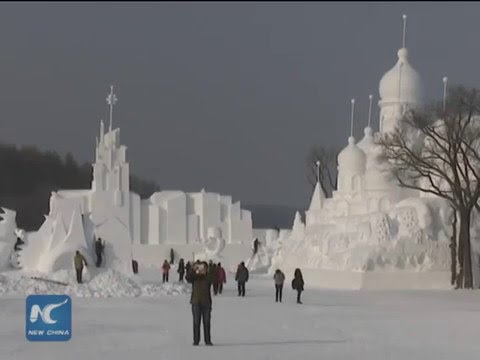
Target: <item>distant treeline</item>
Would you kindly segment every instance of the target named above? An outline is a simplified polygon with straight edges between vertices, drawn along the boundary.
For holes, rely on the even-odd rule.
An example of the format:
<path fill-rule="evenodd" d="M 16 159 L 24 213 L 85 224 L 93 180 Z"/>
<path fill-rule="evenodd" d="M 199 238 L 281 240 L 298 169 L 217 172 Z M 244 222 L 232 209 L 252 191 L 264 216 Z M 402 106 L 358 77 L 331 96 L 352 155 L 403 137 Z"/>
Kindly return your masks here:
<path fill-rule="evenodd" d="M 49 208 L 49 200 L 51 192 L 63 189 L 90 189 L 93 169 L 91 163 L 78 164 L 69 152 L 64 158 L 54 151 L 43 151 L 31 146 L 18 148 L 13 145 L 0 144 L 0 206 L 17 211 L 17 226 L 29 231 L 38 229 L 44 220 L 44 214 L 48 214 Z M 148 198 L 154 191 L 159 191 L 159 187 L 156 183 L 143 180 L 131 175 L 130 180 L 130 189 L 137 193 L 143 198 Z"/>

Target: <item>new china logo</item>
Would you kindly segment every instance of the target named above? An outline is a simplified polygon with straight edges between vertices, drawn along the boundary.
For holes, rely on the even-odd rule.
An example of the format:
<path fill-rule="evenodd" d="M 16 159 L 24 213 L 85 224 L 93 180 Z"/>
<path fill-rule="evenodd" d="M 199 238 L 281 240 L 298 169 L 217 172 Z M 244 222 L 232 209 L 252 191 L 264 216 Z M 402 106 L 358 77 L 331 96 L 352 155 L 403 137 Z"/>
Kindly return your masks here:
<path fill-rule="evenodd" d="M 29 295 L 26 300 L 26 338 L 30 341 L 68 341 L 71 337 L 71 298 L 67 295 Z"/>

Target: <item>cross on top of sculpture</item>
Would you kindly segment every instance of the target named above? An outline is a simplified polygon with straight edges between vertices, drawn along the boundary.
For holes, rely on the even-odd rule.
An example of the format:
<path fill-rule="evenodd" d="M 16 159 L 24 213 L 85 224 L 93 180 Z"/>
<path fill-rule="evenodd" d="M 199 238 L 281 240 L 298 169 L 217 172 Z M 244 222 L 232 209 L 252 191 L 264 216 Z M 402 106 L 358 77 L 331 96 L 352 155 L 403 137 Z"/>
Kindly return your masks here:
<path fill-rule="evenodd" d="M 113 91 L 113 85 L 110 86 L 111 89 L 110 94 L 107 96 L 106 101 L 110 108 L 110 114 L 109 129 L 111 132 L 112 128 L 112 123 L 113 107 L 116 103 L 118 99 L 117 98 Z"/>

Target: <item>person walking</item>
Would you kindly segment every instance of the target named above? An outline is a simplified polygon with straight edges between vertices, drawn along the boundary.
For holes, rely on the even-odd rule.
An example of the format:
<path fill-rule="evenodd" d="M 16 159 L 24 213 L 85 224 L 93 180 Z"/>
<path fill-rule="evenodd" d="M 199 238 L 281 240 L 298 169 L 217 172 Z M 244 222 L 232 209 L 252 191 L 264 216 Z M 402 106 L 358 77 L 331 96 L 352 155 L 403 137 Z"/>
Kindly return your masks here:
<path fill-rule="evenodd" d="M 248 270 L 245 266 L 245 262 L 240 262 L 242 263 L 238 266 L 236 274 L 235 279 L 237 282 L 238 292 L 238 296 L 240 296 L 244 297 L 245 295 L 245 285 L 249 278 L 249 274 Z"/>
<path fill-rule="evenodd" d="M 184 260 L 182 257 L 179 262 L 177 271 L 179 275 L 179 282 L 183 282 L 185 271 L 185 267 Z"/>
<path fill-rule="evenodd" d="M 297 268 L 294 273 L 294 278 L 292 281 L 292 288 L 297 291 L 297 302 L 298 304 L 302 304 L 301 299 L 301 294 L 304 290 L 304 282 L 302 274 L 300 269 L 298 268 Z"/>
<path fill-rule="evenodd" d="M 174 264 L 174 260 L 175 256 L 174 250 L 175 249 L 171 248 L 170 253 L 170 264 L 174 265 L 172 264 Z"/>
<path fill-rule="evenodd" d="M 74 257 L 74 265 L 76 272 L 77 283 L 81 284 L 82 283 L 82 274 L 84 265 L 88 266 L 87 262 L 84 256 L 77 250 Z"/>
<path fill-rule="evenodd" d="M 102 262 L 102 256 L 104 253 L 104 248 L 105 244 L 103 243 L 101 238 L 98 238 L 95 243 L 95 252 L 97 260 L 96 261 L 96 267 L 98 268 L 101 266 Z"/>
<path fill-rule="evenodd" d="M 189 260 L 185 266 L 185 274 L 188 274 L 192 266 L 192 264 Z"/>
<path fill-rule="evenodd" d="M 167 282 L 168 284 L 169 279 L 169 275 L 170 265 L 166 259 L 165 259 L 163 264 L 162 267 L 162 281 L 163 283 Z"/>
<path fill-rule="evenodd" d="M 200 325 L 202 321 L 203 323 L 204 337 L 205 345 L 212 346 L 211 337 L 211 320 L 212 302 L 210 290 L 212 283 L 211 273 L 208 268 L 208 264 L 205 262 L 196 261 L 193 265 L 191 269 L 186 273 L 186 281 L 192 284 L 191 300 L 190 301 L 192 309 L 193 321 L 193 345 L 198 347 L 200 340 Z"/>
<path fill-rule="evenodd" d="M 275 285 L 275 302 L 282 302 L 282 296 L 285 277 L 284 273 L 279 269 L 278 268 L 275 272 L 273 277 Z"/>
<path fill-rule="evenodd" d="M 224 268 L 222 267 L 220 261 L 217 265 L 217 273 L 218 293 L 221 294 L 222 294 L 223 290 L 223 284 L 226 283 L 226 274 Z"/>

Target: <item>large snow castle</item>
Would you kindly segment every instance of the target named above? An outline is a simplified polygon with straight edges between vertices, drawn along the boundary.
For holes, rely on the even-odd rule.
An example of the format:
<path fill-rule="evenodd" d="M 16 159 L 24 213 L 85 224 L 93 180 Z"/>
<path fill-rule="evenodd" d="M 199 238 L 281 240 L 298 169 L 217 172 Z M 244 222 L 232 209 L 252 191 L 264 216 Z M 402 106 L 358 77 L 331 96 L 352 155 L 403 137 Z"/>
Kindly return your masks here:
<path fill-rule="evenodd" d="M 99 135 L 96 140 L 96 148 L 91 189 L 79 190 L 62 190 L 51 193 L 49 213 L 38 231 L 26 233 L 23 237 L 24 244 L 14 254 L 16 264 L 26 272 L 50 273 L 63 269 L 72 269 L 74 252 L 79 249 L 86 257 L 88 262 L 94 264 L 94 239 L 101 238 L 105 243 L 105 267 L 126 273 L 132 273 L 132 260 L 137 260 L 141 266 L 160 267 L 164 259 L 170 259 L 171 249 L 177 262 L 180 257 L 187 259 L 206 258 L 219 260 L 232 267 L 250 255 L 253 234 L 251 213 L 241 208 L 240 202 L 233 202 L 232 197 L 209 192 L 187 193 L 180 191 L 159 191 L 146 200 L 130 190 L 130 170 L 126 155 L 127 147 L 120 143 L 120 129 L 112 127 L 112 110 L 116 99 L 112 89 L 107 101 L 110 106 L 110 124 L 107 130 L 101 120 Z M 6 258 L 13 250 L 14 230 L 10 230 L 11 235 L 2 252 L 2 258 Z M 15 230 L 14 212 L 6 210 L 9 227 Z"/>
<path fill-rule="evenodd" d="M 337 157 L 338 185 L 331 198 L 326 198 L 318 181 L 314 190 L 309 208 L 305 215 L 305 225 L 297 212 L 291 235 L 282 242 L 273 259 L 271 270 L 279 267 L 291 273 L 297 267 L 302 268 L 307 285 L 340 288 L 450 288 L 450 252 L 449 245 L 453 216 L 450 206 L 443 200 L 432 195 L 399 187 L 390 170 L 392 165 L 382 157 L 382 150 L 376 139 L 400 126 L 402 118 L 407 110 L 421 106 L 424 102 L 424 89 L 418 72 L 410 65 L 408 49 L 404 45 L 397 53 L 398 59 L 395 65 L 383 75 L 379 83 L 380 107 L 379 131 L 374 133 L 371 127 L 367 126 L 362 139 L 358 143 L 352 135 L 348 138 L 346 146 Z M 475 228 L 471 242 L 477 245 Z M 478 267 L 475 255 L 474 267 Z"/>

